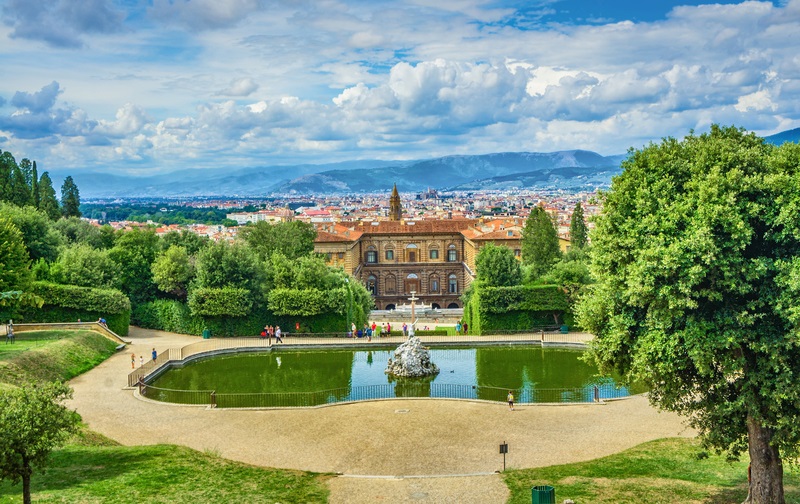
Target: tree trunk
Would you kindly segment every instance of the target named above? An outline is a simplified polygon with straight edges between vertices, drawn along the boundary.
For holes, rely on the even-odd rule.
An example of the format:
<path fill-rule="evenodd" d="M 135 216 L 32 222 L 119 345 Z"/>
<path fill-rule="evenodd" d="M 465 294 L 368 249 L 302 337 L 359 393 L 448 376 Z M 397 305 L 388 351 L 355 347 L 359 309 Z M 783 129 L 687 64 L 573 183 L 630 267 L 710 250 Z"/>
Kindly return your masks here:
<path fill-rule="evenodd" d="M 751 461 L 751 475 L 748 498 L 745 502 L 756 504 L 785 504 L 782 478 L 783 474 L 782 463 L 778 449 L 770 445 L 773 435 L 772 429 L 765 428 L 749 415 L 747 421 L 749 448 L 749 453 Z"/>
<path fill-rule="evenodd" d="M 26 471 L 22 476 L 23 488 L 23 504 L 31 504 L 32 500 L 31 499 L 31 491 L 30 484 L 31 478 L 30 473 Z"/>

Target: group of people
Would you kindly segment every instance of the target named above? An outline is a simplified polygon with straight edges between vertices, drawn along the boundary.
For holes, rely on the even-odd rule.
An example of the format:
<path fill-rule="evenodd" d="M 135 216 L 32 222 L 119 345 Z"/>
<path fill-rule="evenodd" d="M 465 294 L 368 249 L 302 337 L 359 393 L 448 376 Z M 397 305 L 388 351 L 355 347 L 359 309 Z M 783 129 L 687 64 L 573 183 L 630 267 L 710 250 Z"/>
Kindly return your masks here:
<path fill-rule="evenodd" d="M 463 330 L 463 334 L 468 334 L 468 325 L 467 323 L 463 323 L 460 321 L 458 322 L 457 322 L 455 327 L 456 333 L 461 335 Z"/>
<path fill-rule="evenodd" d="M 154 346 L 151 353 L 153 363 L 157 360 L 158 354 L 156 349 Z M 135 367 L 136 358 L 135 353 L 131 353 L 131 368 L 134 369 Z M 140 365 L 140 366 L 144 365 L 144 358 L 143 354 L 140 354 L 140 359 L 139 357 Z"/>
<path fill-rule="evenodd" d="M 280 326 L 276 326 L 266 325 L 261 333 L 261 338 L 268 338 L 268 344 L 271 345 L 272 343 L 272 338 L 274 337 L 277 343 L 283 343 L 282 332 Z"/>

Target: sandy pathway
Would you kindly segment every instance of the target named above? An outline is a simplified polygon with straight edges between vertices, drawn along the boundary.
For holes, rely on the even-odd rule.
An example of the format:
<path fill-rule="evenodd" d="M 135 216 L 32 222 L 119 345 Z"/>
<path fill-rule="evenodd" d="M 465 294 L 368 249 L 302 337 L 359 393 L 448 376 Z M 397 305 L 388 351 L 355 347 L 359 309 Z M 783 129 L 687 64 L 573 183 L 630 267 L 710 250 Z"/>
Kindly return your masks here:
<path fill-rule="evenodd" d="M 172 443 L 215 452 L 226 458 L 262 466 L 342 473 L 346 476 L 331 480 L 331 502 L 504 502 L 508 491 L 495 471 L 503 468 L 497 446 L 505 440 L 509 445 L 507 467 L 536 467 L 587 460 L 614 453 L 652 439 L 673 436 L 692 436 L 676 415 L 656 412 L 642 396 L 600 405 L 520 406 L 512 413 L 503 404 L 423 399 L 375 401 L 310 409 L 264 410 L 211 410 L 204 407 L 175 406 L 138 399 L 131 390 L 125 390 L 131 351 L 148 356 L 154 345 L 159 352 L 198 340 L 194 337 L 131 328 L 131 347 L 71 382 L 75 392 L 72 404 L 91 428 L 125 445 Z"/>

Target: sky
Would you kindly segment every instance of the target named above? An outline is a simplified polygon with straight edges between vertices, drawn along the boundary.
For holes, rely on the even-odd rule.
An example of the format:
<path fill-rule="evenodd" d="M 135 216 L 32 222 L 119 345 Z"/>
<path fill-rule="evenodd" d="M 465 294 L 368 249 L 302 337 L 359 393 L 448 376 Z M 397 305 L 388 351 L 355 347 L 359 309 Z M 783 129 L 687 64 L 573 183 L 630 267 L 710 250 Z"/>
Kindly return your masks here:
<path fill-rule="evenodd" d="M 234 168 L 374 159 L 405 160 L 464 154 L 585 149 L 605 155 L 621 154 L 665 137 L 707 131 L 712 123 L 740 126 L 764 136 L 800 126 L 800 0 L 703 2 L 654 0 L 419 0 L 396 2 L 377 0 L 0 0 L 0 149 L 38 162 L 39 170 L 68 170 L 147 175 L 183 169 Z"/>

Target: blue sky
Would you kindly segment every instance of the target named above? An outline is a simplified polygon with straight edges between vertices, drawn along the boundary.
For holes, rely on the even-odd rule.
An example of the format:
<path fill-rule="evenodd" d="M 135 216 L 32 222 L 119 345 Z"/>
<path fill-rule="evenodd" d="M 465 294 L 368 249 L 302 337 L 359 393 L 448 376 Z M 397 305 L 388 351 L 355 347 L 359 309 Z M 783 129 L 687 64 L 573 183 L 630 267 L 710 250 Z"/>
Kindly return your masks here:
<path fill-rule="evenodd" d="M 765 135 L 800 126 L 800 0 L 719 3 L 625 0 L 419 0 L 404 2 L 353 0 L 0 0 L 0 149 L 36 160 L 41 170 L 84 170 L 148 174 L 173 170 L 336 162 L 357 159 L 419 159 L 446 155 L 517 151 L 550 151 L 580 148 L 615 155 L 667 136 L 681 137 L 692 129 L 701 132 L 714 123 L 740 126 Z"/>

